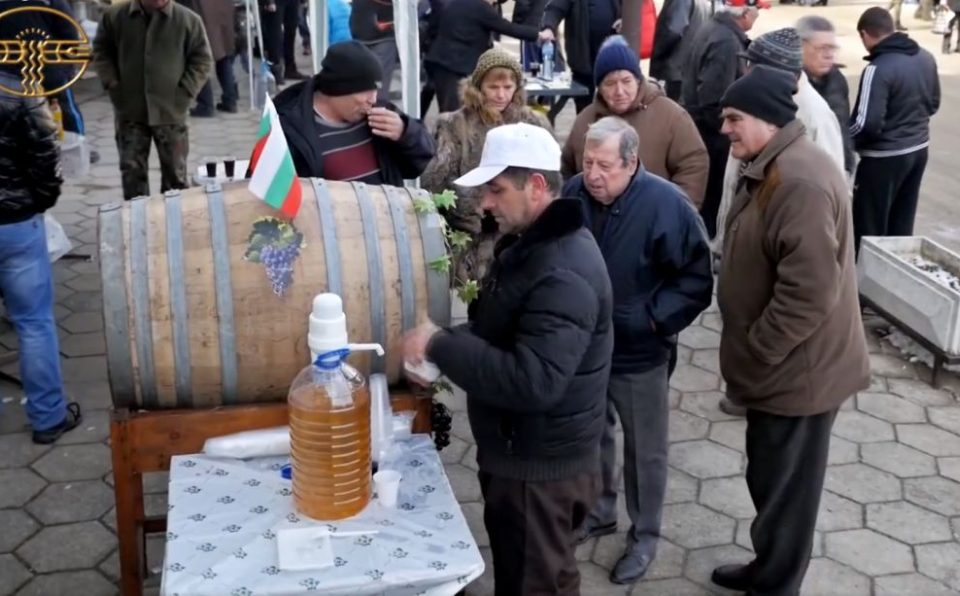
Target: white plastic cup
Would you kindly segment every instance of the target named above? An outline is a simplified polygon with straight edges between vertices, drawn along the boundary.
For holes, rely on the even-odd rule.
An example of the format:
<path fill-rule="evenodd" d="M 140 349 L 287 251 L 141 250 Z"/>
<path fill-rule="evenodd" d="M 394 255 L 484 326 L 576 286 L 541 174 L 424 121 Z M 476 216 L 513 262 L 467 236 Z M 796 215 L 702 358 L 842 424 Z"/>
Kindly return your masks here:
<path fill-rule="evenodd" d="M 394 470 L 381 470 L 374 474 L 373 478 L 378 499 L 382 506 L 389 508 L 395 508 L 397 504 L 401 473 Z"/>

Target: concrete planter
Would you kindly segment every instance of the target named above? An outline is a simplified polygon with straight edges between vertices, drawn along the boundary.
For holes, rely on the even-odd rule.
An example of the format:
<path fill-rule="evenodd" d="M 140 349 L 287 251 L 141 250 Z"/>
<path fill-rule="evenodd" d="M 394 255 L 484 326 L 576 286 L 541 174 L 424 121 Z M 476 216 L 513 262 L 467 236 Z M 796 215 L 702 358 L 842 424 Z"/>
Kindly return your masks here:
<path fill-rule="evenodd" d="M 960 293 L 935 279 L 910 262 L 912 258 L 920 257 L 937 265 L 956 276 L 960 276 L 960 256 L 926 237 L 863 237 L 857 267 L 860 293 L 881 309 L 949 355 L 960 355 Z"/>

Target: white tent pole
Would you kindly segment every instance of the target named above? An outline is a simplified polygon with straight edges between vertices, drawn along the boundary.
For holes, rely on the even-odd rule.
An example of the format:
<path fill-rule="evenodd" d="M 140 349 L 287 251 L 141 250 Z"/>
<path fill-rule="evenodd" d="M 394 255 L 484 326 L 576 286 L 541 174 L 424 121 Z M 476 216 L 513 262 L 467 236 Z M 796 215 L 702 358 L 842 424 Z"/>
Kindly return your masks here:
<path fill-rule="evenodd" d="M 263 38 L 262 25 L 260 17 L 259 0 L 252 0 L 254 7 L 255 22 L 261 57 L 261 61 L 267 61 L 266 52 Z"/>
<path fill-rule="evenodd" d="M 329 27 L 329 10 L 327 0 L 309 0 L 309 19 L 312 25 L 311 30 L 311 48 L 314 73 L 320 73 L 320 65 L 329 45 L 330 34 Z"/>
<path fill-rule="evenodd" d="M 254 65 L 253 48 L 253 37 L 254 25 L 251 19 L 251 3 L 256 0 L 245 0 L 246 19 L 247 55 L 249 91 L 250 111 L 256 111 L 255 98 L 255 79 L 257 70 Z"/>
<path fill-rule="evenodd" d="M 392 0 L 394 9 L 394 20 L 395 34 L 401 71 L 402 94 L 401 101 L 403 110 L 410 118 L 420 118 L 420 72 L 421 68 L 418 15 L 418 5 L 417 0 Z M 419 187 L 418 181 L 408 181 L 409 186 Z M 383 83 L 389 85 L 389 80 Z"/>

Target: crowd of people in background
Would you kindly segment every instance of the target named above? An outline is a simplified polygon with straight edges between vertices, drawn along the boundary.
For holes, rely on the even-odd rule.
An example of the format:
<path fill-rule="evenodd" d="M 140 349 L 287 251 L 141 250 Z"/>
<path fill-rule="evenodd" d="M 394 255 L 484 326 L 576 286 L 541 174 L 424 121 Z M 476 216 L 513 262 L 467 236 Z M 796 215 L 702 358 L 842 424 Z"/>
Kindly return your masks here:
<path fill-rule="evenodd" d="M 443 330 L 428 322 L 409 332 L 404 353 L 413 365 L 427 358 L 467 393 L 499 594 L 578 594 L 580 582 L 574 553 L 577 542 L 617 531 L 616 424 L 622 425 L 625 497 L 631 527 L 610 581 L 623 584 L 642 579 L 656 555 L 667 476 L 668 385 L 676 360 L 677 336 L 712 303 L 715 287 L 723 324 L 719 363 L 727 386 L 726 412 L 746 416 L 747 485 L 758 515 L 751 529 L 755 561 L 716 569 L 712 580 L 722 587 L 759 594 L 797 594 L 809 561 L 832 424 L 842 402 L 869 384 L 869 370 L 853 265 L 862 236 L 911 234 L 929 146 L 929 122 L 941 103 L 937 65 L 884 8 L 866 9 L 855 27 L 869 56 L 851 109 L 845 77 L 839 72 L 835 29 L 825 18 L 810 14 L 791 27 L 748 38 L 767 0 L 725 0 L 712 11 L 706 0 L 665 0 L 656 32 L 649 77 L 642 72 L 638 54 L 621 36 L 618 0 L 535 0 L 519 3 L 510 22 L 487 0 L 439 0 L 423 3 L 426 96 L 435 95 L 441 112 L 433 128 L 394 107 L 389 93 L 399 55 L 390 0 L 360 0 L 330 10 L 332 40 L 316 75 L 307 76 L 296 67 L 296 34 L 301 31 L 303 53 L 310 53 L 301 0 L 265 0 L 260 3 L 264 52 L 285 88 L 273 99 L 299 176 L 395 185 L 417 178 L 431 192 L 456 191 L 457 205 L 443 213 L 452 228 L 468 235 L 472 245 L 454 263 L 455 275 L 480 282 L 468 325 Z M 187 187 L 188 118 L 238 110 L 233 68 L 240 43 L 233 0 L 135 0 L 106 9 L 93 44 L 93 66 L 114 107 L 124 199 L 149 195 L 147 164 L 152 144 L 161 156 L 162 191 Z M 21 365 L 35 442 L 50 443 L 79 424 L 80 412 L 63 397 L 42 216 L 60 194 L 52 124 L 43 101 L 2 95 L 0 146 L 14 142 L 24 162 L 0 158 L 0 292 L 20 337 Z M 576 99 L 577 116 L 562 148 L 549 122 L 527 95 L 521 59 L 493 44 L 496 33 L 544 43 L 558 40 L 561 22 L 566 32 L 557 64 L 590 93 Z M 216 103 L 209 74 L 216 73 L 222 95 Z M 16 85 L 14 74 L 0 69 L 4 84 Z"/>

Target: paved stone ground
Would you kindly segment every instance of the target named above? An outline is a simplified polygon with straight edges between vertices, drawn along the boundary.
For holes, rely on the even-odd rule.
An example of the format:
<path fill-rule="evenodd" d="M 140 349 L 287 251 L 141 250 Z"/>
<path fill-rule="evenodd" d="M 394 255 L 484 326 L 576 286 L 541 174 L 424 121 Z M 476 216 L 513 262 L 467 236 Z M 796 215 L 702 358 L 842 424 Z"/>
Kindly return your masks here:
<path fill-rule="evenodd" d="M 942 390 L 928 386 L 929 370 L 905 361 L 894 349 L 877 339 L 883 321 L 869 320 L 870 346 L 874 375 L 872 388 L 847 402 L 836 423 L 813 559 L 803 594 L 853 596 L 960 594 L 960 406 L 956 400 L 960 380 L 949 375 Z M 0 595 L 91 596 L 115 593 L 118 570 L 108 436 L 109 399 L 102 334 L 101 287 L 96 262 L 62 260 L 55 266 L 56 296 L 65 381 L 69 395 L 84 405 L 85 423 L 51 448 L 31 444 L 19 391 L 0 383 Z M 713 307 L 681 337 L 680 366 L 672 381 L 670 477 L 659 556 L 644 581 L 631 588 L 609 585 L 606 575 L 623 547 L 624 533 L 589 542 L 578 549 L 584 594 L 686 595 L 724 593 L 709 585 L 708 575 L 716 564 L 750 559 L 749 523 L 754 514 L 743 480 L 745 422 L 723 415 L 716 407 L 723 391 L 717 363 L 720 317 Z M 97 206 L 120 198 L 111 108 L 89 80 L 79 89 L 90 139 L 103 156 L 88 178 L 68 184 L 54 212 L 76 245 L 77 253 L 95 253 Z M 951 244 L 960 216 L 948 206 L 959 158 L 943 151 L 958 132 L 954 98 L 960 89 L 954 77 L 960 58 L 941 59 L 945 95 L 920 212 L 919 229 Z M 451 445 L 442 452 L 448 475 L 488 562 L 488 541 L 482 526 L 482 505 L 476 475 L 475 450 L 461 395 L 447 399 L 455 413 Z M 203 156 L 234 153 L 243 158 L 251 146 L 258 114 L 244 113 L 192 122 L 191 162 L 194 169 Z M 832 7 L 825 13 L 840 22 L 848 64 L 860 55 L 851 33 L 861 5 Z M 147 513 L 166 510 L 166 476 L 160 473 L 146 478 Z M 764 14 L 758 27 L 761 32 L 795 20 L 804 9 L 779 8 Z M 158 571 L 162 564 L 163 539 L 152 539 L 148 546 L 150 567 Z M 492 575 L 489 571 L 468 589 L 472 595 L 492 594 Z M 0 353 L 16 349 L 16 336 L 8 327 L 0 327 Z M 570 108 L 557 123 L 561 135 L 570 128 Z M 937 42 L 926 30 L 912 33 L 930 47 Z M 629 525 L 621 501 L 620 530 Z M 157 192 L 160 178 L 154 170 L 151 187 Z"/>

